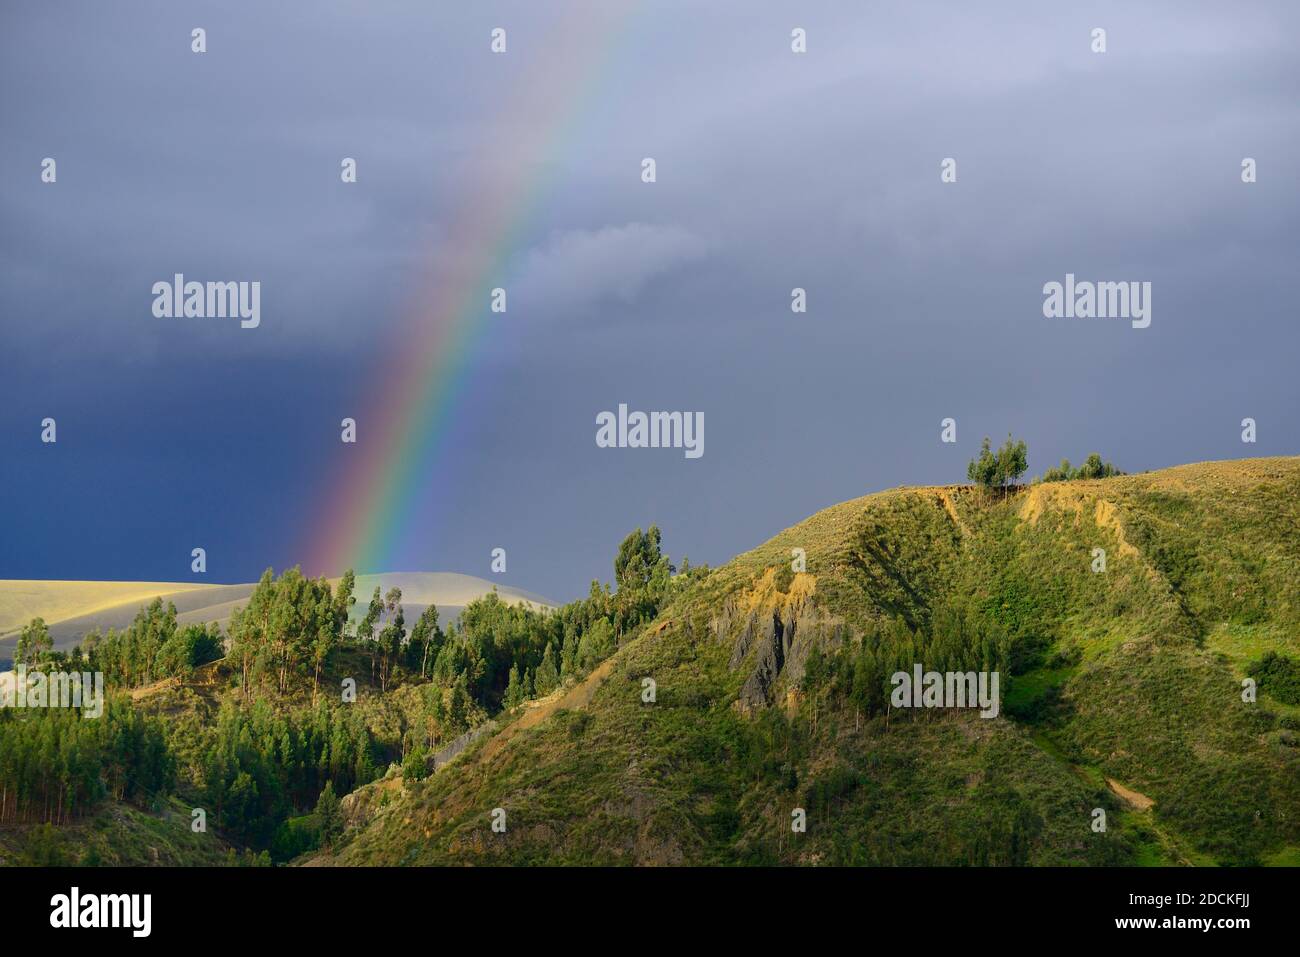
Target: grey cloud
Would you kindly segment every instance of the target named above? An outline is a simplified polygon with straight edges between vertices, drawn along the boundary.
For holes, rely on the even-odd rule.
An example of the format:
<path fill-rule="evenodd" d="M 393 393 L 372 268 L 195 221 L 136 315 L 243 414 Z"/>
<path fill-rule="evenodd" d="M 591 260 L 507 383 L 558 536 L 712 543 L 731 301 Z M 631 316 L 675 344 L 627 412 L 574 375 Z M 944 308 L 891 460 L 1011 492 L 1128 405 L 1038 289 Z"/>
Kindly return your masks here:
<path fill-rule="evenodd" d="M 688 264 L 700 262 L 708 253 L 709 242 L 682 227 L 634 222 L 619 226 L 558 231 L 524 255 L 517 282 L 513 282 L 515 302 L 546 311 L 575 312 L 613 298 L 627 305 L 637 298 L 648 285 Z"/>

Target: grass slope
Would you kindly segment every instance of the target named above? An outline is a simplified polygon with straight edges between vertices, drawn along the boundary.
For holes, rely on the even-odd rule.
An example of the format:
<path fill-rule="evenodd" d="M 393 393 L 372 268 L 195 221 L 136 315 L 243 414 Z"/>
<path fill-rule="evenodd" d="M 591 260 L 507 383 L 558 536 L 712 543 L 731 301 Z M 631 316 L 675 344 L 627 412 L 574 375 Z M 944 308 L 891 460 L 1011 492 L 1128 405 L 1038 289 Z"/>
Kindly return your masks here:
<path fill-rule="evenodd" d="M 1300 753 L 1296 710 L 1261 687 L 1258 703 L 1245 703 L 1241 694 L 1246 668 L 1266 651 L 1300 656 L 1300 458 L 1275 458 L 1193 465 L 1135 476 L 1034 486 L 996 497 L 962 487 L 898 489 L 833 506 L 714 571 L 623 647 L 582 696 L 583 703 L 502 731 L 426 781 L 402 788 L 322 862 L 350 864 L 590 863 L 1011 864 L 1294 863 L 1300 842 Z M 983 721 L 970 712 L 925 712 L 863 720 L 848 707 L 821 707 L 802 694 L 800 676 L 809 638 L 796 639 L 771 689 L 771 707 L 741 707 L 755 660 L 744 623 L 785 616 L 830 650 L 890 620 L 923 631 L 955 615 L 1005 634 L 1012 650 L 1001 718 Z M 788 574 L 793 548 L 807 552 L 807 574 Z M 1105 809 L 1109 827 L 1101 834 L 1090 827 L 1096 808 Z M 505 834 L 490 828 L 495 807 L 508 813 Z M 791 814 L 803 808 L 808 832 L 792 833 Z M 1106 550 L 1106 572 L 1091 570 L 1096 547 Z M 645 677 L 656 682 L 656 702 L 641 700 Z"/>
<path fill-rule="evenodd" d="M 106 866 L 222 866 L 243 861 L 217 834 L 195 833 L 191 827 L 191 809 L 172 799 L 150 813 L 126 803 L 106 801 L 94 815 L 55 827 L 50 825 L 8 825 L 0 829 L 0 866 L 54 866 L 77 865 Z"/>

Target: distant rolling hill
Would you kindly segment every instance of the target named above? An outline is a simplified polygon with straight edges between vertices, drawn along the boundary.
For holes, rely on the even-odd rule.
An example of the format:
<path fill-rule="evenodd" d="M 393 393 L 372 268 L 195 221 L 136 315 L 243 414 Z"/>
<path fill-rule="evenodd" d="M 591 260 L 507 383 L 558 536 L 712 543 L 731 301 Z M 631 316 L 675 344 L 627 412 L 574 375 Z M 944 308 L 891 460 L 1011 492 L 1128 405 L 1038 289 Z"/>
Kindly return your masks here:
<path fill-rule="evenodd" d="M 68 649 L 93 629 L 123 628 L 129 625 L 140 608 L 157 596 L 176 605 L 180 623 L 216 621 L 224 626 L 235 608 L 246 603 L 256 583 L 217 585 L 190 583 L 0 580 L 0 659 L 10 656 L 17 632 L 34 617 L 44 617 L 57 649 Z M 377 584 L 385 594 L 391 586 L 401 588 L 407 622 L 412 622 L 431 603 L 438 606 L 443 623 L 457 615 L 470 602 L 495 589 L 509 603 L 524 602 L 537 607 L 553 607 L 555 603 L 535 594 L 468 575 L 445 572 L 395 572 L 357 576 L 355 617 L 364 613 L 364 606 Z"/>

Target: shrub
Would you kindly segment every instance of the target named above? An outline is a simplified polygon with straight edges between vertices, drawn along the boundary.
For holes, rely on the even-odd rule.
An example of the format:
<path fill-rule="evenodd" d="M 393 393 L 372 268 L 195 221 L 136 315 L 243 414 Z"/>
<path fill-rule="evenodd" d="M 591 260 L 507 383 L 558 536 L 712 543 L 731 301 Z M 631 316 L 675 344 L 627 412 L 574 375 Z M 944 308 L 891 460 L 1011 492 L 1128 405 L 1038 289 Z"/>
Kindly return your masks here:
<path fill-rule="evenodd" d="M 1276 700 L 1293 705 L 1300 704 L 1300 663 L 1293 658 L 1270 651 L 1247 669 L 1247 673 L 1256 680 L 1260 688 Z"/>
<path fill-rule="evenodd" d="M 1063 459 L 1058 467 L 1048 469 L 1041 477 L 1040 482 L 1051 482 L 1075 480 L 1107 478 L 1126 474 L 1109 462 L 1103 462 L 1099 454 L 1094 452 L 1089 455 L 1084 464 L 1074 469 L 1068 459 Z"/>

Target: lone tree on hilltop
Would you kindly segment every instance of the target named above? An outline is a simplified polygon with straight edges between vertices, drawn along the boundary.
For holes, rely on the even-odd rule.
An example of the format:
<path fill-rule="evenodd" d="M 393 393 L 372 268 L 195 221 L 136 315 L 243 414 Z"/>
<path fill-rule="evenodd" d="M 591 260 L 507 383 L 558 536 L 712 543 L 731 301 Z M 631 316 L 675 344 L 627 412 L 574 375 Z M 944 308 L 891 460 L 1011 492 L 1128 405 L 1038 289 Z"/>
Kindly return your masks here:
<path fill-rule="evenodd" d="M 1007 440 L 996 453 L 991 448 L 991 440 L 986 436 L 983 441 L 979 455 L 970 461 L 967 472 L 968 479 L 984 488 L 1004 488 L 1009 484 L 1014 484 L 1027 470 L 1027 448 L 1024 440 L 1014 440 L 1009 433 Z"/>
<path fill-rule="evenodd" d="M 1009 433 L 1007 439 L 997 455 L 999 469 L 998 476 L 1002 485 L 1013 484 L 1027 471 L 1027 446 L 1023 440 L 1014 440 Z"/>

